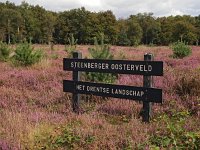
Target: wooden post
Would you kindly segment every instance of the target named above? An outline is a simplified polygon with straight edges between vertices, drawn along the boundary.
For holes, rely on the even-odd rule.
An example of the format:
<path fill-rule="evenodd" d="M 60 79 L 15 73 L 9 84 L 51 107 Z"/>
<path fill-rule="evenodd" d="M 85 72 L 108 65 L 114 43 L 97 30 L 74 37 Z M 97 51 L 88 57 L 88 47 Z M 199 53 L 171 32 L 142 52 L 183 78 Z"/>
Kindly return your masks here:
<path fill-rule="evenodd" d="M 152 111 L 152 106 L 151 102 L 145 101 L 143 102 L 142 121 L 144 122 L 148 122 L 149 124 L 150 120 Z M 153 76 L 145 76 L 144 74 L 143 79 L 143 87 L 151 88 L 153 85 Z M 153 61 L 154 59 L 153 54 L 149 53 L 146 53 L 144 56 L 144 61 Z"/>
<path fill-rule="evenodd" d="M 79 111 L 80 107 L 79 104 L 80 98 L 80 94 L 78 94 L 74 92 L 72 98 L 72 106 L 73 110 L 75 113 L 79 113 L 80 109 Z M 74 82 L 79 81 L 80 81 L 80 76 L 81 72 L 79 71 L 73 71 L 73 80 Z M 82 57 L 82 53 L 80 52 L 73 52 L 73 58 L 76 59 L 81 59 Z"/>

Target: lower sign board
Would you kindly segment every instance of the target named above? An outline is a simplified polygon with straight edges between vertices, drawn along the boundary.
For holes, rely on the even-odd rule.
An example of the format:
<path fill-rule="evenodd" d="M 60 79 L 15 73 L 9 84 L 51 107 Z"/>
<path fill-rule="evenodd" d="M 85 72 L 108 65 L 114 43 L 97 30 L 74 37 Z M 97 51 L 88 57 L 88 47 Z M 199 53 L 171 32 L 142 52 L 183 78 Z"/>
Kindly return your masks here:
<path fill-rule="evenodd" d="M 63 91 L 65 92 L 69 92 L 78 94 L 90 94 L 99 96 L 110 97 L 126 99 L 129 99 L 143 101 L 158 103 L 162 103 L 162 89 L 151 88 L 139 87 L 130 86 L 118 85 L 109 84 L 95 83 L 86 82 L 76 81 L 64 80 L 63 83 Z"/>

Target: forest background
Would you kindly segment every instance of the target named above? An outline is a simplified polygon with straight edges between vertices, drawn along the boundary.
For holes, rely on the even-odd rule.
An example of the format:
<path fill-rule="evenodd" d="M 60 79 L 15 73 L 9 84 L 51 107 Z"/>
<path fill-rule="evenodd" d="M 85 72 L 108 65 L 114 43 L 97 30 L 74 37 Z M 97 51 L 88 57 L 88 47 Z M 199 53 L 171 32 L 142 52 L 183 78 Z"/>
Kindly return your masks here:
<path fill-rule="evenodd" d="M 52 43 L 57 44 L 68 44 L 68 39 L 72 33 L 73 34 L 78 43 L 76 44 L 94 44 L 94 37 L 100 38 L 99 33 L 104 33 L 105 42 L 113 45 L 126 46 L 136 46 L 142 44 L 165 45 L 181 40 L 186 42 L 191 45 L 198 45 L 200 38 L 200 15 L 196 16 L 185 15 L 181 16 L 155 17 L 153 13 L 143 13 L 133 14 L 124 19 L 116 19 L 116 17 L 111 10 L 96 12 L 87 11 L 84 7 L 68 10 L 61 12 L 57 12 L 49 11 L 38 5 L 33 6 L 25 2 L 23 2 L 18 6 L 8 1 L 4 3 L 0 2 L 0 40 L 9 43 L 18 43 L 24 41 L 40 44 L 48 44 Z"/>

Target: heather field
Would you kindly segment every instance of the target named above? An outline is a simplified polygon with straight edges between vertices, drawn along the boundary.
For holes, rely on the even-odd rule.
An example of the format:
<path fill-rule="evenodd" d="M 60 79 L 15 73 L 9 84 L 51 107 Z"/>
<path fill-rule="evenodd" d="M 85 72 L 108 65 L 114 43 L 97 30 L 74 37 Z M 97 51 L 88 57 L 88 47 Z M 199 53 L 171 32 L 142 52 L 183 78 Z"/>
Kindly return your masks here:
<path fill-rule="evenodd" d="M 143 60 L 143 55 L 148 52 L 154 53 L 155 60 L 164 61 L 164 77 L 154 77 L 154 87 L 163 88 L 163 104 L 153 104 L 153 115 L 150 124 L 143 123 L 140 114 L 142 104 L 135 101 L 110 98 L 107 99 L 99 97 L 82 95 L 82 99 L 81 103 L 82 113 L 78 114 L 73 113 L 71 107 L 71 94 L 63 92 L 62 83 L 64 79 L 72 80 L 72 72 L 67 71 L 63 71 L 63 58 L 69 56 L 62 45 L 55 45 L 52 51 L 48 45 L 34 45 L 34 47 L 43 49 L 45 56 L 40 62 L 29 67 L 17 67 L 9 62 L 0 62 L 0 149 L 5 150 L 43 150 L 58 150 L 72 149 L 79 150 L 83 149 L 94 150 L 115 150 L 150 149 L 154 150 L 165 149 L 200 149 L 200 47 L 192 46 L 192 54 L 182 59 L 176 59 L 172 57 L 172 50 L 168 47 L 148 47 L 144 46 L 132 47 L 126 47 L 112 46 L 111 51 L 114 55 L 114 59 L 137 60 Z M 138 86 L 142 86 L 142 76 L 126 75 L 119 75 L 117 79 L 117 84 L 122 84 Z M 93 46 L 79 46 L 76 48 L 83 53 L 83 57 L 88 57 L 88 48 Z"/>

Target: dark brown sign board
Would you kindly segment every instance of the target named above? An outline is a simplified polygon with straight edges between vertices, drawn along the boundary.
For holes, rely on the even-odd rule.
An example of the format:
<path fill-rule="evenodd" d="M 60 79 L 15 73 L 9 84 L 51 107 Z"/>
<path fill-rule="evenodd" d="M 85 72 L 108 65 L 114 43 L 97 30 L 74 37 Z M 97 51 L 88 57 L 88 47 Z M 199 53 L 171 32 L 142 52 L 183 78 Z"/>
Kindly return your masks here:
<path fill-rule="evenodd" d="M 163 74 L 163 62 L 161 61 L 138 61 L 118 60 L 112 60 L 92 59 L 74 59 L 64 58 L 63 61 L 63 69 L 69 71 L 76 71 L 95 72 L 110 73 L 127 74 L 144 75 L 148 76 L 152 75 L 157 76 L 162 76 Z"/>
<path fill-rule="evenodd" d="M 65 92 L 69 92 L 73 93 L 95 95 L 99 96 L 110 97 L 134 100 L 151 102 L 158 103 L 162 103 L 162 89 L 151 88 L 139 87 L 130 86 L 118 85 L 109 84 L 95 83 L 77 81 L 64 80 L 63 83 L 63 91 Z"/>

